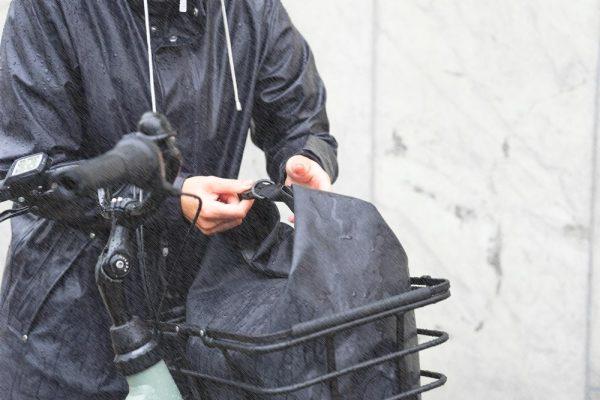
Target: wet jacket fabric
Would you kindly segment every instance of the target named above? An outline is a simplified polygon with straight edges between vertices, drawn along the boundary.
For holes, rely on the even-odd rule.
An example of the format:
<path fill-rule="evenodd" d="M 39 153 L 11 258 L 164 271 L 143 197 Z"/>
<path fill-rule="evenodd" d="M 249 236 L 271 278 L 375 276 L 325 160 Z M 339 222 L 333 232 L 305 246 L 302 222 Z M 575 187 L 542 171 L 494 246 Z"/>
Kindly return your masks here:
<path fill-rule="evenodd" d="M 178 183 L 190 175 L 213 175 L 234 178 L 238 173 L 249 128 L 254 142 L 265 151 L 269 173 L 274 180 L 284 180 L 284 163 L 293 154 L 303 154 L 319 162 L 334 179 L 337 173 L 335 140 L 330 136 L 325 107 L 325 89 L 317 71 L 309 47 L 293 25 L 279 0 L 226 0 L 226 5 L 243 112 L 236 113 L 219 0 L 189 0 L 188 13 L 178 13 L 178 1 L 158 2 L 150 1 L 158 111 L 165 113 L 177 130 L 184 161 Z M 150 109 L 149 85 L 142 5 L 140 0 L 18 0 L 11 3 L 0 47 L 0 177 L 16 157 L 41 151 L 48 152 L 56 164 L 95 156 L 110 149 L 123 135 L 134 130 L 141 115 Z M 12 238 L 0 295 L 0 399 L 117 399 L 125 397 L 126 383 L 114 370 L 108 333 L 109 321 L 94 283 L 93 269 L 106 237 L 86 217 L 94 218 L 95 209 L 73 210 L 71 220 L 59 222 L 28 214 L 12 221 Z M 178 200 L 173 198 L 147 232 L 148 263 L 176 270 L 173 286 L 184 291 L 211 241 L 196 230 L 178 265 L 171 265 L 180 249 L 182 236 L 187 226 L 179 210 Z"/>
<path fill-rule="evenodd" d="M 264 336 L 292 330 L 293 326 L 347 311 L 408 292 L 410 284 L 406 253 L 397 238 L 372 204 L 346 196 L 294 186 L 295 229 L 279 221 L 279 214 L 275 206 L 267 200 L 257 201 L 242 225 L 215 239 L 220 243 L 219 253 L 210 248 L 188 296 L 187 321 L 205 329 L 244 336 Z M 195 370 L 219 378 L 267 388 L 283 387 L 304 382 L 327 373 L 325 339 L 321 337 L 282 350 L 255 354 L 207 347 L 199 338 L 190 339 L 187 354 Z M 335 347 L 335 364 L 341 369 L 417 345 L 414 312 L 406 312 L 398 327 L 388 318 L 343 331 L 330 338 Z M 404 358 L 381 364 L 344 376 L 338 380 L 339 398 L 346 400 L 387 399 L 419 386 L 419 362 L 417 353 Z M 284 395 L 270 396 L 246 392 L 226 385 L 206 381 L 204 389 L 208 399 L 305 400 L 333 400 L 328 383 L 315 385 Z M 299 338 L 289 333 L 285 338 L 258 341 L 266 346 Z M 405 399 L 415 400 L 421 397 L 414 395 Z"/>

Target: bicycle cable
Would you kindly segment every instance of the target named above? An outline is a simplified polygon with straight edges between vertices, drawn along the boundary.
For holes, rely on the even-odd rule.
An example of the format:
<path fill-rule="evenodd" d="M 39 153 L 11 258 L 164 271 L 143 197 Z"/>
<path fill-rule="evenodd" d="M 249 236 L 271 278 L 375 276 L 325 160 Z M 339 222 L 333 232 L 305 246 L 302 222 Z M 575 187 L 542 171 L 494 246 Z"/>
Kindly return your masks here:
<path fill-rule="evenodd" d="M 170 267 L 167 268 L 167 273 L 165 277 L 165 286 L 162 291 L 158 307 L 156 310 L 155 319 L 157 323 L 160 321 L 160 315 L 162 311 L 162 307 L 167 293 L 169 289 L 170 283 L 174 270 L 173 265 L 177 265 L 181 259 L 183 252 L 184 251 L 191 233 L 195 227 L 201 211 L 202 207 L 202 200 L 199 196 L 188 193 L 179 192 L 180 196 L 190 197 L 198 200 L 198 205 L 196 210 L 195 215 L 191 222 L 185 235 L 174 263 L 172 263 Z"/>

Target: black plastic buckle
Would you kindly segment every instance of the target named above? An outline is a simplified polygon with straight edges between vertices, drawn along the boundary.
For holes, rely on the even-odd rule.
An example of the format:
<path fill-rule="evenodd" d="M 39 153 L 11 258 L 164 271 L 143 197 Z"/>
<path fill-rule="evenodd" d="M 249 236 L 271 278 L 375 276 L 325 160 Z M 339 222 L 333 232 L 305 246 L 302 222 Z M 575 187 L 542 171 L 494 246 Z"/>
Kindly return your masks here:
<path fill-rule="evenodd" d="M 290 187 L 283 185 L 274 183 L 274 182 L 267 179 L 259 180 L 254 183 L 251 189 L 238 195 L 241 200 L 269 200 L 273 202 L 283 202 L 294 212 L 294 204 L 293 191 Z"/>

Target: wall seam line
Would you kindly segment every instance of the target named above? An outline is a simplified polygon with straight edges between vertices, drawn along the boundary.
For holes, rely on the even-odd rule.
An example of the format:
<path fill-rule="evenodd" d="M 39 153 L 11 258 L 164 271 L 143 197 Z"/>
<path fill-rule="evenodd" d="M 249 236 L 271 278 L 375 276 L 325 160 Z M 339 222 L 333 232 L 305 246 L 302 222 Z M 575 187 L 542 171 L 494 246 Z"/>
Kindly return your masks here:
<path fill-rule="evenodd" d="M 376 133 L 377 127 L 377 106 L 378 84 L 377 73 L 378 61 L 378 42 L 379 20 L 379 0 L 372 0 L 371 38 L 371 70 L 370 117 L 371 154 L 370 165 L 370 171 L 369 194 L 372 203 L 376 203 L 376 179 L 377 137 Z"/>
<path fill-rule="evenodd" d="M 592 131 L 591 179 L 590 190 L 589 220 L 588 239 L 588 260 L 586 306 L 585 314 L 586 320 L 586 326 L 584 350 L 585 382 L 584 395 L 586 400 L 591 400 L 592 389 L 591 376 L 591 355 L 592 317 L 595 252 L 594 245 L 596 238 L 596 209 L 598 166 L 598 144 L 600 105 L 600 40 L 597 45 L 596 66 L 596 77 L 594 91 L 594 103 Z"/>

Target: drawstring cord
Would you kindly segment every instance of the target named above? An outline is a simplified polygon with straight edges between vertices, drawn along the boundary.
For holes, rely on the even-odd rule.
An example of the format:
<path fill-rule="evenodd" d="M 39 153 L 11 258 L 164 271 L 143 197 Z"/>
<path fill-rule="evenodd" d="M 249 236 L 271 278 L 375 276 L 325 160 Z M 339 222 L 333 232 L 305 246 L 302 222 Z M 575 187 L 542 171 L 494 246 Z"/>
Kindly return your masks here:
<path fill-rule="evenodd" d="M 148 0 L 144 0 L 144 16 L 146 36 L 148 59 L 149 82 L 152 112 L 156 113 L 157 111 L 154 76 L 153 57 L 151 42 L 151 35 Z M 144 293 L 148 307 L 154 312 L 151 299 L 150 298 L 150 292 L 146 273 L 147 271 L 144 253 L 144 235 L 143 224 L 136 231 L 136 238 L 139 251 L 138 256 L 139 267 L 142 272 L 142 277 Z M 134 188 L 134 194 L 138 192 L 140 203 L 144 196 L 144 192 L 142 189 Z"/>
<path fill-rule="evenodd" d="M 154 77 L 153 56 L 151 42 L 151 37 L 150 22 L 149 13 L 148 0 L 144 0 L 144 15 L 146 34 L 148 61 L 149 79 L 151 102 L 152 106 L 152 110 L 155 114 L 157 111 L 156 101 L 155 86 Z"/>
<path fill-rule="evenodd" d="M 157 112 L 155 86 L 154 74 L 153 57 L 151 42 L 151 37 L 150 22 L 148 0 L 144 0 L 144 15 L 147 47 L 148 59 L 149 83 L 152 108 L 152 112 Z M 235 69 L 231 39 L 230 35 L 228 19 L 224 0 L 221 0 L 221 6 L 226 42 L 229 63 L 234 94 L 236 109 L 238 111 L 242 111 L 242 106 L 239 98 L 239 94 L 236 74 Z M 187 12 L 187 0 L 180 0 L 179 9 L 180 12 Z"/>
<path fill-rule="evenodd" d="M 221 0 L 221 4 L 223 21 L 227 47 L 229 61 L 231 73 L 231 77 L 233 86 L 234 93 L 236 106 L 237 111 L 242 111 L 242 107 L 239 99 L 239 95 L 236 75 L 233 57 L 232 47 L 226 10 L 225 1 Z"/>

